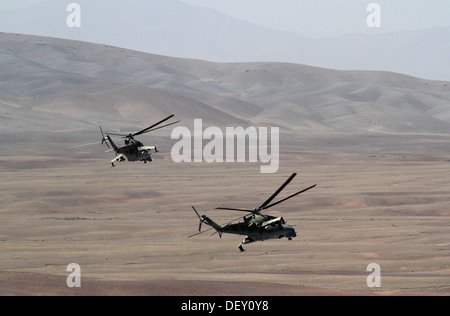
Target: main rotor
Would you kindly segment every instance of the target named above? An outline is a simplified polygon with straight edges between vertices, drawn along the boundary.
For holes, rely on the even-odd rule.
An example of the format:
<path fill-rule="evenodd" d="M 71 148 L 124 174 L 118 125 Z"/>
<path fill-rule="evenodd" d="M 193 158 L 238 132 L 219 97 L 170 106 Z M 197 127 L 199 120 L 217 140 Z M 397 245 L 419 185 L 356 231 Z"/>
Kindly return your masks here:
<path fill-rule="evenodd" d="M 314 185 L 293 194 L 279 201 L 272 203 L 271 203 L 278 195 L 293 179 L 293 178 L 298 174 L 294 173 L 279 187 L 279 189 L 274 192 L 266 201 L 259 206 L 253 209 L 254 210 L 247 209 L 220 207 L 219 207 L 215 209 L 222 210 L 228 210 L 235 211 L 244 212 L 252 214 L 260 214 L 261 211 L 264 210 L 268 209 L 281 203 L 300 194 L 305 192 L 317 186 L 317 184 Z"/>
<path fill-rule="evenodd" d="M 228 210 L 248 213 L 244 217 L 251 214 L 256 215 L 254 214 L 258 214 L 266 216 L 261 214 L 261 211 L 268 209 L 292 198 L 313 188 L 317 186 L 317 184 L 311 186 L 307 188 L 293 194 L 276 202 L 271 203 L 278 195 L 293 179 L 297 174 L 293 173 L 266 201 L 259 206 L 253 209 L 254 210 L 248 209 L 233 208 L 223 207 L 219 207 L 214 209 L 221 210 Z M 193 205 L 193 209 L 197 215 L 200 221 L 198 230 L 199 232 L 188 237 L 192 237 L 214 229 L 215 228 L 211 228 L 205 231 L 201 231 L 202 224 L 207 220 L 205 216 L 200 216 Z M 230 221 L 221 226 L 227 225 L 239 219 L 241 217 Z"/>
<path fill-rule="evenodd" d="M 142 130 L 134 133 L 125 134 L 121 133 L 117 133 L 111 132 L 106 134 L 117 136 L 121 136 L 122 138 L 126 138 L 130 140 L 134 140 L 134 137 L 140 135 L 154 131 L 180 122 L 181 121 L 177 121 L 161 126 L 157 126 L 165 122 L 176 115 L 172 114 L 166 118 Z"/>

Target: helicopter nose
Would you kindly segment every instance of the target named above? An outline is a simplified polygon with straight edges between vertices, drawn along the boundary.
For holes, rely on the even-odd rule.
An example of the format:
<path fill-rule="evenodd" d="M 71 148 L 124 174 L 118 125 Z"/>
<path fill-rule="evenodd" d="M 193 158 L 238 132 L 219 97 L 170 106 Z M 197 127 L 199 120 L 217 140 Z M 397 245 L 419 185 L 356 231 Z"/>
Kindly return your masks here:
<path fill-rule="evenodd" d="M 289 225 L 285 225 L 284 227 L 287 231 L 288 229 L 287 237 L 292 238 L 296 237 L 297 236 L 295 231 L 293 227 Z"/>

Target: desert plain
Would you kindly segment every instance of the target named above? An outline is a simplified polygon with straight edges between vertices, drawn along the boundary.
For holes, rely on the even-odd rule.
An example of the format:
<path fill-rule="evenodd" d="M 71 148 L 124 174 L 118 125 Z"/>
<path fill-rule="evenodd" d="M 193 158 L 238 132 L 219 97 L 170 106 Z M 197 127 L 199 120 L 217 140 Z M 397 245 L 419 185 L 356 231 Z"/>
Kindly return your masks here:
<path fill-rule="evenodd" d="M 2 177 L 0 195 L 1 208 L 0 241 L 2 256 L 0 263 L 0 295 L 305 295 L 448 295 L 450 290 L 450 245 L 448 237 L 450 214 L 448 137 L 400 136 L 343 136 L 329 135 L 286 140 L 280 158 L 280 170 L 275 174 L 260 174 L 258 163 L 174 163 L 169 154 L 161 150 L 150 164 L 124 162 L 112 169 L 107 159 L 99 157 L 78 162 L 69 157 L 12 157 L 0 159 Z M 292 240 L 271 240 L 247 245 L 244 254 L 237 249 L 242 236 L 224 234 L 221 239 L 208 233 L 190 238 L 197 231 L 198 220 L 191 206 L 219 222 L 226 222 L 239 216 L 232 212 L 213 210 L 218 206 L 251 208 L 259 205 L 278 188 L 293 171 L 299 173 L 279 198 L 316 183 L 317 187 L 270 210 L 271 215 L 282 216 L 296 229 L 298 236 Z M 368 288 L 366 266 L 375 262 L 381 267 L 381 288 Z M 81 288 L 69 288 L 65 282 L 69 274 L 66 269 L 71 262 L 81 266 Z"/>

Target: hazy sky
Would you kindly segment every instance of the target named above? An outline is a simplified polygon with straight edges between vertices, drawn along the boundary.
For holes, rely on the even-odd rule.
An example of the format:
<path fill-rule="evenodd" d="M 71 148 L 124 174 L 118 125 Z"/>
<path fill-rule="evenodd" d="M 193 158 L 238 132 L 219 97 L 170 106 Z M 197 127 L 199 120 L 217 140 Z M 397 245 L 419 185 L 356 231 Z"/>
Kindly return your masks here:
<path fill-rule="evenodd" d="M 450 26 L 450 0 L 444 0 L 180 0 L 187 3 L 215 9 L 237 18 L 253 23 L 277 29 L 293 31 L 309 37 L 331 37 L 349 33 L 366 33 L 389 32 L 399 30 L 416 30 L 439 26 Z M 370 13 L 366 11 L 368 5 L 373 2 L 379 4 L 381 8 L 381 28 L 368 28 L 366 20 Z M 0 0 L 0 9 L 16 8 L 44 0 Z M 68 4 L 77 0 L 65 0 Z"/>
<path fill-rule="evenodd" d="M 35 3 L 44 1 L 42 0 L 0 0 L 0 9 L 13 9 L 29 5 Z"/>
<path fill-rule="evenodd" d="M 321 37 L 336 36 L 348 33 L 363 33 L 386 32 L 401 30 L 416 30 L 439 26 L 450 26 L 450 0 L 444 0 L 225 0 L 183 0 L 184 2 L 200 6 L 209 7 L 236 17 L 256 24 L 263 25 L 278 29 L 293 31 L 309 37 Z M 371 3 L 378 3 L 381 8 L 381 28 L 368 28 L 366 21 L 368 16 L 367 7 Z"/>

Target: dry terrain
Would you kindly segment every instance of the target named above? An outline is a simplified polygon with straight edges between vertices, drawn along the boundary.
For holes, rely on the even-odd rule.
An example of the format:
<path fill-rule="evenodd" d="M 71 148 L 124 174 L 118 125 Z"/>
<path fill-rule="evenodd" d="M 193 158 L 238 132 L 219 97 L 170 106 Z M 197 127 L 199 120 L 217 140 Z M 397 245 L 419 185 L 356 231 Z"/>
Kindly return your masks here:
<path fill-rule="evenodd" d="M 0 193 L 0 246 L 3 254 L 0 263 L 0 295 L 344 295 L 450 295 L 450 245 L 448 236 L 450 221 L 450 188 L 448 182 L 450 174 L 447 137 L 423 137 L 312 136 L 295 140 L 296 146 L 286 145 L 282 153 L 280 171 L 276 174 L 260 175 L 258 164 L 211 164 L 203 163 L 175 164 L 162 149 L 152 164 L 122 163 L 114 169 L 109 166 L 108 157 L 78 163 L 65 158 L 39 157 L 10 157 L 0 159 L 1 182 Z M 247 245 L 247 251 L 241 254 L 237 247 L 242 238 L 234 235 L 212 236 L 208 234 L 186 238 L 197 231 L 198 221 L 190 205 L 220 222 L 226 222 L 240 215 L 213 210 L 215 206 L 249 207 L 259 206 L 294 170 L 299 174 L 280 197 L 316 183 L 316 188 L 271 210 L 270 214 L 282 216 L 297 229 L 298 237 L 291 241 L 281 240 L 268 241 Z M 81 265 L 82 285 L 80 289 L 71 289 L 66 286 L 67 266 L 70 262 Z M 381 288 L 367 288 L 366 279 L 369 274 L 366 269 L 371 262 L 381 266 Z"/>
<path fill-rule="evenodd" d="M 332 70 L 282 63 L 244 63 L 224 64 L 164 57 L 102 45 L 0 33 L 0 203 L 0 295 L 410 295 L 450 295 L 450 133 L 450 84 L 386 72 Z M 83 147 L 75 146 L 100 140 L 99 124 L 109 131 L 133 132 L 142 129 L 174 112 L 181 126 L 192 128 L 195 117 L 203 119 L 204 127 L 272 126 L 280 128 L 280 168 L 276 174 L 260 174 L 260 163 L 173 163 L 170 153 L 175 141 L 170 139 L 172 127 L 138 137 L 146 145 L 158 145 L 159 151 L 151 164 L 123 162 L 113 169 L 109 162 L 115 155 L 99 145 Z M 243 236 L 205 234 L 188 239 L 198 229 L 198 220 L 191 206 L 222 224 L 240 215 L 213 209 L 218 206 L 253 208 L 265 201 L 294 171 L 299 174 L 281 194 L 281 198 L 317 183 L 316 188 L 270 209 L 270 214 L 282 216 L 295 227 L 298 235 L 294 240 L 273 240 L 247 245 L 244 254 L 237 249 Z M 67 265 L 77 263 L 81 268 L 81 288 L 67 288 Z M 378 263 L 381 269 L 381 288 L 369 288 L 366 282 L 370 263 Z"/>

